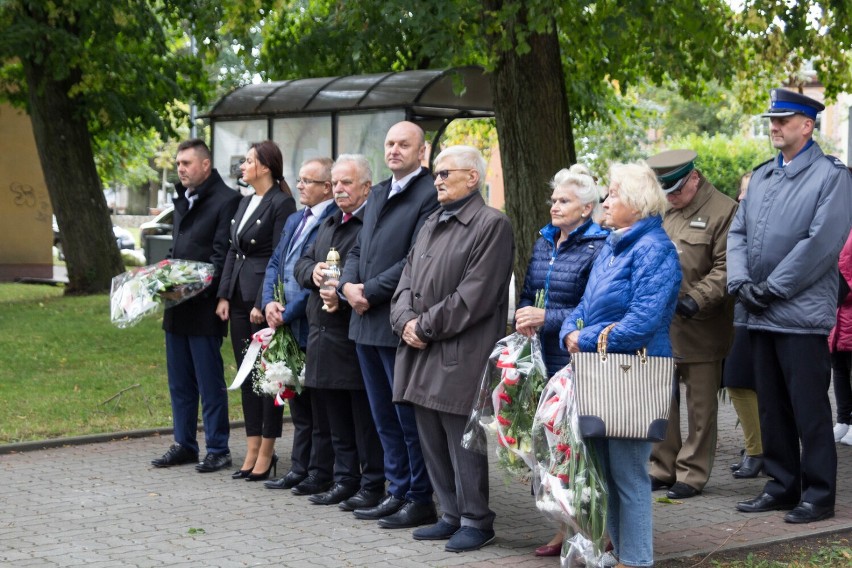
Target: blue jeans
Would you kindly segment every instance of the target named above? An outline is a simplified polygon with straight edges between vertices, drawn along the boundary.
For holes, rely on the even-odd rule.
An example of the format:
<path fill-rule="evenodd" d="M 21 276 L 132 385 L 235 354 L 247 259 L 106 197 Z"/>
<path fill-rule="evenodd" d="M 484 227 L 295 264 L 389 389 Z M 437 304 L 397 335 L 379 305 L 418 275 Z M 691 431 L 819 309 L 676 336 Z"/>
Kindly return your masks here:
<path fill-rule="evenodd" d="M 224 375 L 224 368 L 220 350 L 223 340 L 221 336 L 201 336 L 177 334 L 165 332 L 168 381 L 172 406 L 175 442 L 196 453 L 200 451 L 196 440 L 199 397 L 201 398 L 203 422 L 207 452 L 215 454 L 228 453 L 229 431 L 228 398 Z"/>
<path fill-rule="evenodd" d="M 621 563 L 631 566 L 652 566 L 654 562 L 653 550 L 652 507 L 651 485 L 647 468 L 652 446 L 650 442 L 630 440 L 596 438 L 585 441 L 592 443 L 600 459 L 607 485 L 608 497 L 607 527 L 615 552 Z"/>

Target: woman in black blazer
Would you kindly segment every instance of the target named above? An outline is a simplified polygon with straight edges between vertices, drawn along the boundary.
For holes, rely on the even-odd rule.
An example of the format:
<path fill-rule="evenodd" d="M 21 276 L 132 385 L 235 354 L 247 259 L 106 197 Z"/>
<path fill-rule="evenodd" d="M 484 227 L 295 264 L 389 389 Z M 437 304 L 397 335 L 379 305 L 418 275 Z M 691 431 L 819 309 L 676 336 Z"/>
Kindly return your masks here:
<path fill-rule="evenodd" d="M 223 321 L 230 319 L 231 338 L 237 367 L 242 364 L 244 353 L 252 334 L 265 327 L 265 319 L 261 311 L 262 289 L 266 266 L 279 240 L 286 218 L 297 209 L 291 192 L 283 176 L 283 157 L 277 143 L 268 140 L 251 145 L 241 166 L 242 180 L 254 188 L 254 194 L 245 197 L 241 200 L 230 226 L 230 244 L 217 294 L 219 299 L 216 312 Z M 233 474 L 233 478 L 254 481 L 267 479 L 278 461 L 274 451 L 275 439 L 282 436 L 283 407 L 275 407 L 273 397 L 253 392 L 253 377 L 249 377 L 242 385 L 241 390 L 247 440 L 247 451 L 242 467 Z"/>

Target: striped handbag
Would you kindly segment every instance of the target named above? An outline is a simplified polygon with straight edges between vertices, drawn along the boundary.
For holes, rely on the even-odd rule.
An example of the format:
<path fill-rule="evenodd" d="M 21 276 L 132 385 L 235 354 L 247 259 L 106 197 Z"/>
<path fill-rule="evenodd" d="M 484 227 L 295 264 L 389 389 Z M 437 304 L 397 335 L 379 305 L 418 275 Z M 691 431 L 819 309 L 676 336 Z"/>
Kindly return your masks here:
<path fill-rule="evenodd" d="M 610 324 L 598 336 L 597 353 L 584 352 L 572 354 L 572 367 L 574 372 L 580 431 L 584 437 L 601 437 L 661 441 L 665 438 L 671 402 L 676 388 L 674 358 L 647 356 L 645 348 L 635 354 L 606 353 L 608 333 L 616 324 Z"/>

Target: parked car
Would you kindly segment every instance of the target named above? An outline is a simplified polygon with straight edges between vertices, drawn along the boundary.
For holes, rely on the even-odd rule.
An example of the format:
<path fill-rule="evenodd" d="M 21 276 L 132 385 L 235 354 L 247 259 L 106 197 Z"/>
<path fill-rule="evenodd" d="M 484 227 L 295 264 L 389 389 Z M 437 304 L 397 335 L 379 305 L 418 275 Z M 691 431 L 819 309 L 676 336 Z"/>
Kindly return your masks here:
<path fill-rule="evenodd" d="M 140 241 L 145 253 L 148 263 L 153 264 L 167 257 L 171 248 L 172 241 L 173 219 L 173 205 L 169 205 L 158 214 L 151 220 L 140 225 Z"/>
<path fill-rule="evenodd" d="M 140 224 L 140 239 L 144 246 L 145 238 L 150 235 L 171 236 L 173 227 L 173 205 L 168 205 L 150 221 Z"/>
<path fill-rule="evenodd" d="M 114 224 L 112 225 L 113 232 L 119 249 L 136 250 L 136 245 L 135 240 L 130 232 Z M 60 260 L 64 260 L 64 254 L 62 246 L 58 224 L 54 215 L 52 219 L 53 239 L 53 244 L 58 250 Z"/>

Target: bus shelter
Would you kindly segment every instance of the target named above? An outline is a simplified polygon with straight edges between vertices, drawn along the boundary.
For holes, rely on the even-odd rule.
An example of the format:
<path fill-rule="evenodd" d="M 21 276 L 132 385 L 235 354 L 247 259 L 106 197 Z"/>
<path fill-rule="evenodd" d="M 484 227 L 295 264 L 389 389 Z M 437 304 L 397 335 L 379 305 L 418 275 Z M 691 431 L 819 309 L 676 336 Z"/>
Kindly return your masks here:
<path fill-rule="evenodd" d="M 494 113 L 489 81 L 482 68 L 471 66 L 442 70 L 422 70 L 350 76 L 298 79 L 248 85 L 235 90 L 218 101 L 204 116 L 210 123 L 214 166 L 232 187 L 236 187 L 240 162 L 251 143 L 268 139 L 278 142 L 284 156 L 284 175 L 293 191 L 300 164 L 305 160 L 316 157 L 336 157 L 343 153 L 363 153 L 372 165 L 374 182 L 387 178 L 391 174 L 384 164 L 383 147 L 386 131 L 396 122 L 408 120 L 418 124 L 427 132 L 428 140 L 435 148 L 448 124 L 454 119 L 494 117 Z"/>

